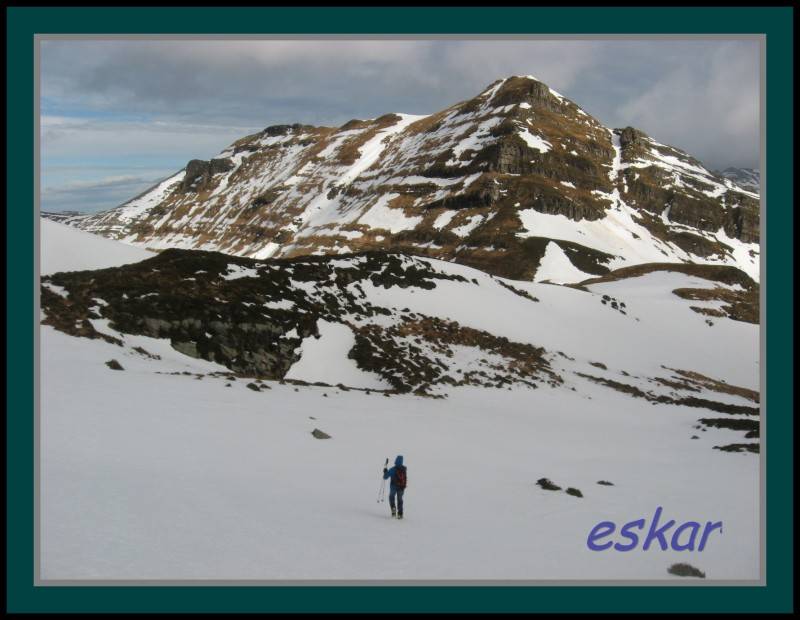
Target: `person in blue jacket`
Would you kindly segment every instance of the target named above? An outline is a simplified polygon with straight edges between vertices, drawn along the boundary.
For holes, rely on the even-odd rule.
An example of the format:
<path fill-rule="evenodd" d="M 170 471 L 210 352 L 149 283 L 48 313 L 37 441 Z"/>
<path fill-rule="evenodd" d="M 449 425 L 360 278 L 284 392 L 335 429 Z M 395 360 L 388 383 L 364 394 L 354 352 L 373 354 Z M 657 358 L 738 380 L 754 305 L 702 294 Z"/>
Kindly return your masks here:
<path fill-rule="evenodd" d="M 407 485 L 407 470 L 403 462 L 403 455 L 398 455 L 395 460 L 393 468 L 388 469 L 384 467 L 383 474 L 383 479 L 390 479 L 390 488 L 389 501 L 392 517 L 403 518 L 403 497 L 405 489 Z"/>

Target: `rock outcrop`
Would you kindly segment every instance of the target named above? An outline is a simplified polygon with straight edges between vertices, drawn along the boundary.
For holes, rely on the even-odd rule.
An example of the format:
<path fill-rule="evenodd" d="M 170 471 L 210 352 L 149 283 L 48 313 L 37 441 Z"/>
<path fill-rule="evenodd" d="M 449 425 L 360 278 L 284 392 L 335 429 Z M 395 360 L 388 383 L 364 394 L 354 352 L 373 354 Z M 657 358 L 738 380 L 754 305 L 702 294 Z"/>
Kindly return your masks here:
<path fill-rule="evenodd" d="M 207 188 L 211 180 L 214 175 L 227 172 L 233 169 L 234 165 L 230 158 L 220 158 L 207 161 L 194 159 L 189 161 L 185 169 L 185 174 L 180 186 L 184 192 L 192 191 L 196 192 Z"/>
<path fill-rule="evenodd" d="M 356 339 L 350 355 L 359 367 L 381 376 L 395 391 L 406 392 L 439 383 L 461 384 L 448 375 L 443 360 L 453 356 L 452 347 L 472 346 L 497 359 L 508 360 L 505 370 L 494 363 L 461 381 L 471 385 L 521 383 L 535 387 L 538 383 L 558 384 L 561 380 L 550 368 L 541 348 L 518 343 L 449 321 L 408 313 L 396 313 L 364 300 L 363 286 L 431 290 L 441 281 L 468 282 L 465 278 L 436 271 L 430 264 L 408 256 L 372 253 L 339 260 L 322 257 L 260 262 L 208 252 L 168 250 L 140 263 L 107 270 L 61 273 L 48 276 L 41 290 L 42 307 L 48 317 L 43 322 L 74 336 L 102 339 L 119 344 L 118 339 L 95 328 L 93 321 L 102 317 L 115 332 L 167 339 L 175 350 L 188 356 L 216 362 L 241 375 L 266 379 L 283 379 L 292 365 L 300 359 L 300 345 L 305 338 L 319 335 L 319 320 L 341 323 L 348 316 Z M 371 317 L 391 317 L 395 323 L 371 322 Z M 423 340 L 434 346 L 438 356 L 420 346 Z M 68 292 L 66 297 L 52 291 L 52 283 Z"/>

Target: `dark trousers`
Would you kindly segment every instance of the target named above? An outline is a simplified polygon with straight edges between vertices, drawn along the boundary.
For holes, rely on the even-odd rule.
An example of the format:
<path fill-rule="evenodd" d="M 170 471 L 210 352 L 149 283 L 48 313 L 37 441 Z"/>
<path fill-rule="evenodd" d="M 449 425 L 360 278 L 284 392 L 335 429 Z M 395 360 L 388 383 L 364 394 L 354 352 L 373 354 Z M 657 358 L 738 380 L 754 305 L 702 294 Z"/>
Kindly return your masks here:
<path fill-rule="evenodd" d="M 398 514 L 403 515 L 403 499 L 404 489 L 400 489 L 394 486 L 390 486 L 389 501 L 390 507 L 393 514 L 394 514 L 396 510 Z"/>

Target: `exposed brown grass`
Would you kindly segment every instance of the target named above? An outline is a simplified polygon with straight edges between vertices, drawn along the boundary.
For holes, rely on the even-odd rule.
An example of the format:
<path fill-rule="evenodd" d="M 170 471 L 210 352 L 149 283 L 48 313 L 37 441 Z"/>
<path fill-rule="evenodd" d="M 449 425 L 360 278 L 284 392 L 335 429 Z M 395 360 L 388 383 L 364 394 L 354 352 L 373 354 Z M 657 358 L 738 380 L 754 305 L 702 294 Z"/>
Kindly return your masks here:
<path fill-rule="evenodd" d="M 760 396 L 759 392 L 746 388 L 730 384 L 704 375 L 695 371 L 690 371 L 670 368 L 666 368 L 681 376 L 688 382 L 709 390 L 739 396 L 756 403 L 760 403 Z"/>

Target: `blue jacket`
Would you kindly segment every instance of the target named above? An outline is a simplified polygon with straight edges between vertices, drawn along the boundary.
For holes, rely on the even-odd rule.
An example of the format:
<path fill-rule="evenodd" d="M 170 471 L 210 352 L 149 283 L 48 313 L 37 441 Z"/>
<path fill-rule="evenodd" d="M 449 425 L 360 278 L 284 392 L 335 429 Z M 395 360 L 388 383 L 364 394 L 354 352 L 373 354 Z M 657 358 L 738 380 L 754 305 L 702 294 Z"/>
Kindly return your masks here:
<path fill-rule="evenodd" d="M 396 470 L 398 466 L 404 467 L 403 462 L 403 455 L 398 455 L 395 460 L 395 466 L 386 470 L 383 475 L 383 479 L 391 479 L 390 488 L 393 488 L 395 486 L 394 481 L 394 475 Z"/>

